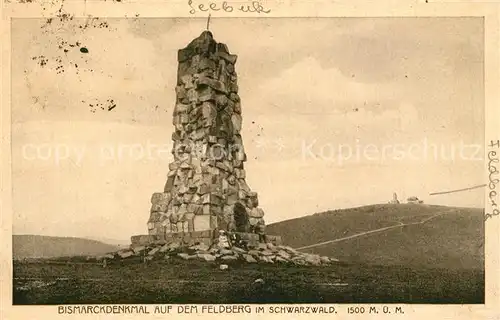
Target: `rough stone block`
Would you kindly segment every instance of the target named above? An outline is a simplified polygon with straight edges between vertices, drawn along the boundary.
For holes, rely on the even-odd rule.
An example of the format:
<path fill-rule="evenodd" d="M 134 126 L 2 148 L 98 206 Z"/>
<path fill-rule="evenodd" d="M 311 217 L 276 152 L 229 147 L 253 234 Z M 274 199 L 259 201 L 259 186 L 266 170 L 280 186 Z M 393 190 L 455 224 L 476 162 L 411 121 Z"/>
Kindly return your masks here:
<path fill-rule="evenodd" d="M 138 254 L 141 253 L 146 250 L 146 246 L 135 246 L 133 247 L 132 248 L 132 249 L 134 253 L 134 254 Z"/>
<path fill-rule="evenodd" d="M 205 77 L 199 77 L 196 82 L 198 86 L 208 86 L 217 91 L 222 92 L 227 92 L 225 85 L 220 81 L 212 79 Z"/>
<path fill-rule="evenodd" d="M 174 234 L 178 232 L 177 226 L 177 222 L 172 222 L 170 225 L 170 229 L 172 230 L 172 234 Z"/>
<path fill-rule="evenodd" d="M 257 263 L 257 261 L 253 256 L 248 254 L 244 254 L 243 257 L 247 263 Z"/>
<path fill-rule="evenodd" d="M 251 241 L 258 241 L 259 239 L 259 235 L 252 233 L 238 232 L 233 233 L 238 236 L 241 239 L 246 241 L 250 240 Z"/>
<path fill-rule="evenodd" d="M 197 257 L 203 260 L 208 262 L 211 261 L 215 261 L 216 259 L 217 258 L 213 255 L 206 253 L 199 253 L 198 252 Z"/>
<path fill-rule="evenodd" d="M 229 50 L 226 44 L 222 43 L 217 43 L 217 52 L 223 52 L 227 54 L 229 54 Z"/>
<path fill-rule="evenodd" d="M 253 208 L 253 209 L 249 211 L 249 216 L 253 218 L 262 218 L 264 215 L 264 211 L 260 208 Z"/>
<path fill-rule="evenodd" d="M 184 215 L 188 212 L 187 209 L 187 205 L 184 203 L 180 205 L 178 211 L 176 213 L 178 216 L 183 217 L 184 217 Z"/>
<path fill-rule="evenodd" d="M 247 198 L 247 192 L 245 190 L 241 189 L 238 191 L 238 195 L 239 199 L 244 200 Z"/>
<path fill-rule="evenodd" d="M 216 62 L 208 58 L 201 58 L 198 64 L 198 71 L 203 71 L 207 69 L 212 70 L 216 69 Z"/>
<path fill-rule="evenodd" d="M 148 255 L 151 256 L 155 255 L 160 249 L 160 247 L 155 247 L 157 248 L 154 248 L 148 252 Z"/>
<path fill-rule="evenodd" d="M 189 89 L 194 87 L 193 78 L 194 77 L 190 74 L 186 74 L 181 77 L 181 81 L 186 89 Z"/>
<path fill-rule="evenodd" d="M 188 58 L 179 63 L 177 71 L 177 84 L 180 85 L 182 84 L 181 77 L 187 74 L 193 73 L 194 70 L 193 69 L 191 66 L 190 61 L 186 61 L 190 58 Z"/>
<path fill-rule="evenodd" d="M 229 193 L 227 194 L 226 199 L 226 204 L 229 205 L 234 205 L 239 200 L 238 191 L 234 191 L 236 192 Z"/>
<path fill-rule="evenodd" d="M 166 193 L 165 192 L 161 193 L 153 193 L 152 197 L 151 198 L 151 202 L 152 204 L 156 204 L 161 203 L 168 204 L 171 198 L 170 193 Z"/>
<path fill-rule="evenodd" d="M 178 221 L 176 224 L 177 230 L 177 232 L 183 232 L 184 230 L 184 226 L 182 221 Z"/>
<path fill-rule="evenodd" d="M 234 169 L 238 168 L 242 168 L 243 166 L 243 162 L 239 160 L 234 160 L 232 161 L 233 163 L 233 167 Z"/>
<path fill-rule="evenodd" d="M 202 214 L 205 215 L 210 215 L 212 211 L 211 208 L 210 204 L 208 203 L 203 205 Z"/>
<path fill-rule="evenodd" d="M 190 193 L 186 193 L 185 195 L 184 193 L 183 199 L 183 203 L 186 204 L 190 204 L 192 200 L 193 196 L 194 195 Z M 186 210 L 187 212 L 187 207 Z"/>
<path fill-rule="evenodd" d="M 187 92 L 184 86 L 176 86 L 176 90 L 175 88 L 177 99 L 182 102 L 186 97 L 187 99 Z"/>
<path fill-rule="evenodd" d="M 220 52 L 217 52 L 217 56 L 219 56 L 221 58 L 234 65 L 236 63 L 237 59 L 237 55 L 231 54 L 226 53 L 222 51 L 218 51 Z"/>
<path fill-rule="evenodd" d="M 236 102 L 235 104 L 234 102 L 234 106 L 233 111 L 238 114 L 241 114 L 242 110 L 241 109 L 241 104 L 240 102 Z"/>
<path fill-rule="evenodd" d="M 135 254 L 134 253 L 133 251 L 128 251 L 129 250 L 125 251 L 120 251 L 118 252 L 118 256 L 123 259 L 126 258 L 130 257 Z"/>
<path fill-rule="evenodd" d="M 282 241 L 281 236 L 271 235 L 266 235 L 266 242 L 271 243 L 274 245 L 278 246 L 282 244 Z"/>
<path fill-rule="evenodd" d="M 191 139 L 194 141 L 198 141 L 202 139 L 206 136 L 206 132 L 205 132 L 204 128 L 201 128 L 196 130 L 191 133 Z"/>
<path fill-rule="evenodd" d="M 224 255 L 226 256 L 222 256 L 221 259 L 221 260 L 226 261 L 233 261 L 239 259 L 235 256 L 231 255 Z"/>
<path fill-rule="evenodd" d="M 174 109 L 174 115 L 178 115 L 185 114 L 189 113 L 190 106 L 187 104 L 185 104 L 177 103 Z"/>
<path fill-rule="evenodd" d="M 229 99 L 232 101 L 236 103 L 236 102 L 240 102 L 240 98 L 239 95 L 233 92 L 229 94 Z"/>
<path fill-rule="evenodd" d="M 223 171 L 228 172 L 230 171 L 230 167 L 229 167 L 224 163 L 219 161 L 219 162 L 216 163 L 216 167 L 222 170 Z"/>
<path fill-rule="evenodd" d="M 186 253 L 178 253 L 178 256 L 183 259 L 186 260 L 191 260 L 197 257 L 197 255 L 190 255 Z"/>
<path fill-rule="evenodd" d="M 166 212 L 167 210 L 168 205 L 163 203 L 158 203 L 156 204 L 152 204 L 150 212 Z"/>
<path fill-rule="evenodd" d="M 175 176 L 169 176 L 167 179 L 164 189 L 165 192 L 170 192 L 174 186 Z"/>
<path fill-rule="evenodd" d="M 214 102 L 216 99 L 216 92 L 210 87 L 204 87 L 203 89 L 199 90 L 198 97 L 198 101 L 203 102 L 210 101 Z"/>
<path fill-rule="evenodd" d="M 242 161 L 246 161 L 247 159 L 247 157 L 245 153 L 240 150 L 239 152 L 236 152 L 235 156 L 236 160 Z"/>
<path fill-rule="evenodd" d="M 183 62 L 192 58 L 193 53 L 192 49 L 188 48 L 186 48 L 178 50 L 178 62 Z"/>
<path fill-rule="evenodd" d="M 210 217 L 209 215 L 210 221 L 210 229 L 217 229 L 218 227 L 218 221 L 217 216 L 211 215 Z"/>
<path fill-rule="evenodd" d="M 217 107 L 217 110 L 221 111 L 225 108 L 224 107 L 228 105 L 230 101 L 226 95 L 224 94 L 218 94 L 215 99 L 215 103 Z"/>
<path fill-rule="evenodd" d="M 244 169 L 234 169 L 234 173 L 236 177 L 236 178 L 240 179 L 244 179 L 246 178 L 246 174 Z"/>
<path fill-rule="evenodd" d="M 193 228 L 196 233 L 198 231 L 211 230 L 210 217 L 209 215 L 198 215 L 193 218 Z"/>

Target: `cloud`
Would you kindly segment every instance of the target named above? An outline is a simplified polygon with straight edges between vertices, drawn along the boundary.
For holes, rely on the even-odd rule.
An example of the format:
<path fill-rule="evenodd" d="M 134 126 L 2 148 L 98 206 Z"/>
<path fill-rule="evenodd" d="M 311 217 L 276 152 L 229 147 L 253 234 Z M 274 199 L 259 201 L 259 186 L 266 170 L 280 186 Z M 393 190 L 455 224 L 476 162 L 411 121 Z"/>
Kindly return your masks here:
<path fill-rule="evenodd" d="M 396 87 L 383 84 L 366 84 L 358 82 L 353 78 L 348 78 L 336 69 L 326 69 L 320 66 L 317 60 L 310 56 L 301 60 L 277 76 L 262 83 L 258 88 L 258 93 L 254 94 L 255 99 L 266 101 L 269 106 L 265 106 L 267 111 L 273 110 L 279 112 L 284 111 L 294 114 L 307 114 L 312 112 L 323 115 L 347 112 L 367 103 L 382 102 L 395 99 Z"/>

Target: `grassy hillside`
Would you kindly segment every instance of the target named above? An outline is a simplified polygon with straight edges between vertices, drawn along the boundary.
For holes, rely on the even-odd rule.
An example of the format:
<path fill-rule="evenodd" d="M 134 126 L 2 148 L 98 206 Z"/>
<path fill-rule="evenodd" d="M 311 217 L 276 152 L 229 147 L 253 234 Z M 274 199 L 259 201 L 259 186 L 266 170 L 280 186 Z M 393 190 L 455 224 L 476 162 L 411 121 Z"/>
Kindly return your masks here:
<path fill-rule="evenodd" d="M 436 216 L 424 223 L 404 226 L 303 250 L 309 252 L 336 257 L 342 261 L 382 265 L 401 265 L 419 267 L 431 267 L 477 269 L 484 269 L 484 251 L 483 247 L 484 237 L 484 212 L 480 209 L 443 207 L 439 206 L 402 204 L 398 205 L 387 204 L 324 212 L 305 217 L 281 222 L 269 225 L 267 229 L 269 234 L 281 235 L 285 243 L 296 248 L 336 239 L 343 238 L 363 232 L 386 227 L 419 222 L 431 217 Z"/>
<path fill-rule="evenodd" d="M 118 250 L 117 246 L 106 244 L 102 242 L 87 239 L 66 237 L 57 237 L 34 235 L 13 235 L 13 259 L 36 258 L 45 258 L 66 256 L 87 255 L 101 254 Z"/>

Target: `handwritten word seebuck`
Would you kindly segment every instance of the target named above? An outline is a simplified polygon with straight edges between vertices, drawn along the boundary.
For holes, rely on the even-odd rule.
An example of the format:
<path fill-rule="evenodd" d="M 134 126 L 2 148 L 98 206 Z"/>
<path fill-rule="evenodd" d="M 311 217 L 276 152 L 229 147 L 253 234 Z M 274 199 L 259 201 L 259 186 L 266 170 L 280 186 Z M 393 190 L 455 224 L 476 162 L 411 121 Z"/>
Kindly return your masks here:
<path fill-rule="evenodd" d="M 216 12 L 218 11 L 230 13 L 239 11 L 245 13 L 258 13 L 267 14 L 271 12 L 271 10 L 266 8 L 261 2 L 257 1 L 249 1 L 248 3 L 242 4 L 232 5 L 228 2 L 224 1 L 222 3 L 216 2 L 206 2 L 194 0 L 188 0 L 188 4 L 190 9 L 189 12 L 190 14 L 194 14 L 202 12 Z"/>

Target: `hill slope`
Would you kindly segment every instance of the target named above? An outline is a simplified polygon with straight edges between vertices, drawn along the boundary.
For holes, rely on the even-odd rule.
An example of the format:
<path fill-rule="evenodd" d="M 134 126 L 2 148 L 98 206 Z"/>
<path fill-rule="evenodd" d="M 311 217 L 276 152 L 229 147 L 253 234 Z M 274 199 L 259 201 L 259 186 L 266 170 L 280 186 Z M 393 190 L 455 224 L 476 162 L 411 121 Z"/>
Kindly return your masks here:
<path fill-rule="evenodd" d="M 117 246 L 107 244 L 98 241 L 80 238 L 60 237 L 33 235 L 13 235 L 13 259 L 34 258 L 43 258 L 67 256 L 100 254 L 118 250 Z"/>
<path fill-rule="evenodd" d="M 484 213 L 482 209 L 460 208 L 426 205 L 404 204 L 395 205 L 383 204 L 349 209 L 330 211 L 272 224 L 267 227 L 267 233 L 281 235 L 286 244 L 296 248 L 311 246 L 303 251 L 332 256 L 343 261 L 382 265 L 398 265 L 420 267 L 439 267 L 451 269 L 484 269 Z M 337 241 L 314 246 L 319 243 L 337 240 Z M 363 234 L 378 229 L 382 230 L 371 233 Z"/>

